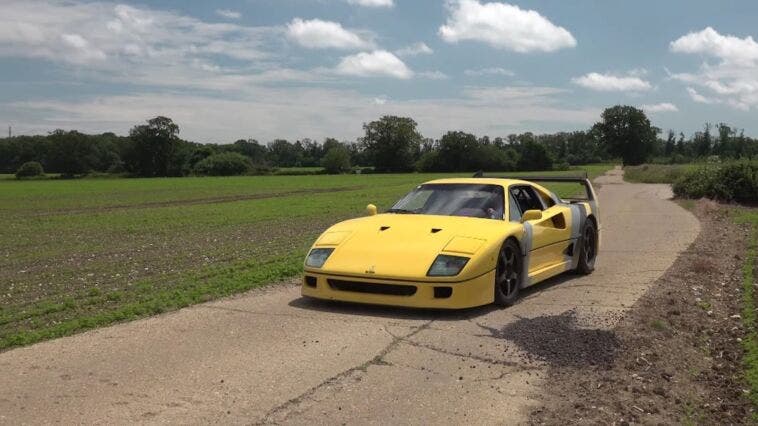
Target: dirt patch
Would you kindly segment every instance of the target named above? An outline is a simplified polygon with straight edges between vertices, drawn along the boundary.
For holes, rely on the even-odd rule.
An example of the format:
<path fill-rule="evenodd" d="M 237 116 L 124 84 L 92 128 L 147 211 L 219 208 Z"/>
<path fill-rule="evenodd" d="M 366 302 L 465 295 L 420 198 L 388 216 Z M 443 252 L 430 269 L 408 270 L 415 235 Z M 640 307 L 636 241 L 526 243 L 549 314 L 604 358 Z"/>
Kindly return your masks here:
<path fill-rule="evenodd" d="M 575 311 L 571 310 L 558 315 L 523 318 L 509 324 L 501 330 L 480 326 L 488 330 L 493 337 L 504 339 L 517 344 L 524 352 L 528 362 L 537 361 L 545 362 L 554 367 L 583 367 L 587 366 L 608 367 L 612 365 L 619 345 L 618 339 L 613 331 L 593 328 L 582 328 L 577 324 Z"/>
<path fill-rule="evenodd" d="M 366 186 L 349 186 L 345 187 L 319 188 L 256 194 L 220 196 L 179 200 L 163 201 L 103 206 L 84 209 L 79 208 L 59 209 L 39 213 L 35 216 L 45 216 L 79 214 L 97 212 L 104 212 L 131 209 L 154 208 L 221 203 L 284 197 L 296 195 L 342 192 L 364 189 Z"/>
<path fill-rule="evenodd" d="M 544 404 L 531 413 L 531 424 L 676 424 L 743 424 L 752 422 L 753 409 L 746 397 L 741 365 L 742 349 L 740 341 L 744 336 L 739 315 L 741 308 L 741 266 L 744 260 L 747 231 L 730 220 L 725 209 L 711 202 L 700 201 L 695 206 L 695 213 L 702 223 L 702 232 L 693 244 L 635 305 L 608 336 L 588 334 L 586 344 L 571 342 L 569 336 L 576 331 L 568 320 L 550 318 L 531 320 L 539 329 L 536 333 L 556 333 L 550 339 L 566 344 L 568 354 L 558 356 L 558 362 L 551 362 L 547 382 L 549 386 L 541 397 Z M 609 339 L 611 333 L 618 348 L 595 359 L 590 354 L 598 348 L 593 339 Z M 550 361 L 556 348 L 533 347 L 528 342 L 525 349 L 536 352 Z"/>

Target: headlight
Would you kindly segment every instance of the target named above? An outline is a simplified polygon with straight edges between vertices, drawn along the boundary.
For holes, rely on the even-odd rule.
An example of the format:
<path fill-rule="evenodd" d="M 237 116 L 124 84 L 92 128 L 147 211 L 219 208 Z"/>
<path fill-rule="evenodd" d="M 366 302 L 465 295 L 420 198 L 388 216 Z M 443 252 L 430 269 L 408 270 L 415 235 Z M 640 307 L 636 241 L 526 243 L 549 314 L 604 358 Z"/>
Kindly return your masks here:
<path fill-rule="evenodd" d="M 465 257 L 445 255 L 438 255 L 428 271 L 427 276 L 454 276 L 459 274 L 470 258 Z"/>
<path fill-rule="evenodd" d="M 318 268 L 322 267 L 334 249 L 332 248 L 313 248 L 309 253 L 307 257 L 305 262 L 306 266 L 311 267 Z"/>

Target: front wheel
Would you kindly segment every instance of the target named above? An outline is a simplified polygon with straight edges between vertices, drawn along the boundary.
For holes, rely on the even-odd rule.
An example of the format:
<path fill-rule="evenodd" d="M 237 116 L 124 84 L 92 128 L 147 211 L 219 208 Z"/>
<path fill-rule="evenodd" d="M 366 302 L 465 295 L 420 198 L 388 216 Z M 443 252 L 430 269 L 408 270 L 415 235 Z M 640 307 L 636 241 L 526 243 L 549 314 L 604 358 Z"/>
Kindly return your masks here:
<path fill-rule="evenodd" d="M 597 230 L 592 220 L 588 219 L 587 220 L 582 228 L 580 240 L 578 241 L 579 247 L 579 261 L 576 271 L 582 274 L 589 274 L 593 272 L 596 258 L 598 245 Z"/>
<path fill-rule="evenodd" d="M 502 306 L 510 306 L 517 300 L 521 282 L 522 268 L 522 258 L 520 249 L 517 244 L 512 240 L 507 240 L 503 245 L 499 254 L 497 262 L 494 295 L 495 304 Z"/>

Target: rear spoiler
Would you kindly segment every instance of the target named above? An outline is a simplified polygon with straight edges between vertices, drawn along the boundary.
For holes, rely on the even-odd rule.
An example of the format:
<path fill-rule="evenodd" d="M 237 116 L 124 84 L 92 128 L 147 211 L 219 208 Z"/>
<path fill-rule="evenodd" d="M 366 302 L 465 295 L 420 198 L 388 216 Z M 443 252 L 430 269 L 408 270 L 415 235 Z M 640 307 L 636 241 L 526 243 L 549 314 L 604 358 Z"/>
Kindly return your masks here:
<path fill-rule="evenodd" d="M 566 200 L 573 201 L 594 201 L 596 196 L 587 172 L 584 172 L 576 176 L 494 176 L 484 176 L 483 171 L 478 171 L 473 176 L 473 178 L 486 178 L 506 179 L 521 180 L 539 183 L 544 182 L 548 183 L 552 182 L 559 183 L 577 183 L 584 187 L 586 194 L 586 198 L 571 197 Z"/>

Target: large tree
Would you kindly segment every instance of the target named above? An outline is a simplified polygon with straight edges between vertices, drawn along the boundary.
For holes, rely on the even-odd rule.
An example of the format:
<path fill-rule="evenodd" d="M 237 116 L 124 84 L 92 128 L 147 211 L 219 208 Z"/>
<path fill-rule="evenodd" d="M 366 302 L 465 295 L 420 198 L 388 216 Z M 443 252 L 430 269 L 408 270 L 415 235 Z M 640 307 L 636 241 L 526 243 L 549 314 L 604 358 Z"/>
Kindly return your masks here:
<path fill-rule="evenodd" d="M 47 166 L 48 171 L 58 172 L 66 176 L 72 176 L 87 173 L 92 169 L 96 159 L 94 149 L 94 145 L 88 136 L 77 131 L 72 131 L 68 132 L 61 130 L 56 130 L 50 134 L 49 138 L 50 142 L 50 149 L 48 153 L 49 158 Z"/>
<path fill-rule="evenodd" d="M 160 116 L 147 121 L 147 124 L 137 125 L 130 130 L 130 138 L 134 141 L 126 160 L 127 168 L 132 172 L 144 177 L 159 176 L 167 176 L 171 167 L 172 156 L 179 142 L 178 136 L 179 128 L 170 118 Z"/>
<path fill-rule="evenodd" d="M 636 165 L 645 162 L 654 151 L 657 137 L 658 129 L 653 127 L 643 111 L 634 107 L 617 105 L 606 109 L 602 114 L 602 121 L 595 124 L 593 129 L 597 132 L 601 144 L 605 146 L 608 153 L 621 158 L 624 165 Z"/>
<path fill-rule="evenodd" d="M 407 117 L 383 116 L 378 120 L 363 125 L 365 136 L 360 140 L 363 146 L 377 171 L 386 172 L 400 172 L 413 170 L 415 162 L 419 154 L 419 149 L 422 137 L 416 128 L 418 124 L 412 119 Z"/>
<path fill-rule="evenodd" d="M 474 171 L 482 168 L 481 165 L 474 161 L 475 154 L 479 150 L 480 146 L 475 135 L 459 131 L 449 131 L 440 139 L 437 150 L 437 170 L 449 172 L 456 171 Z"/>

